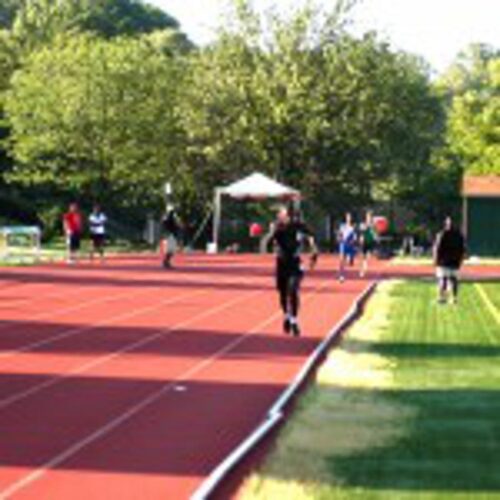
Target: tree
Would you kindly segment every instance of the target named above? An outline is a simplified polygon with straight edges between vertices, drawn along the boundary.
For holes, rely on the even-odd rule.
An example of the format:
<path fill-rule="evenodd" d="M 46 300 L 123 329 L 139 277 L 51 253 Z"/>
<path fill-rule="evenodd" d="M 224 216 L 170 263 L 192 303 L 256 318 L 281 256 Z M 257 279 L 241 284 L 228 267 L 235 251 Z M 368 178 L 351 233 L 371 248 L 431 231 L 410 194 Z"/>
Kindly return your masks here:
<path fill-rule="evenodd" d="M 0 111 L 1 109 L 1 94 L 8 88 L 11 76 L 17 65 L 18 61 L 17 47 L 9 32 L 6 30 L 0 30 Z"/>
<path fill-rule="evenodd" d="M 22 4 L 22 0 L 2 0 L 2 3 L 0 3 L 0 29 L 10 29 L 15 18 L 17 12 L 20 8 Z"/>
<path fill-rule="evenodd" d="M 29 53 L 37 48 L 54 40 L 59 34 L 71 32 L 92 32 L 104 38 L 111 38 L 121 36 L 135 36 L 162 30 L 180 31 L 178 21 L 161 10 L 139 0 L 26 0 L 22 8 L 18 9 L 12 30 L 13 35 L 25 53 Z M 179 37 L 186 36 L 179 33 Z"/>
<path fill-rule="evenodd" d="M 274 16 L 262 19 L 250 10 L 246 2 L 239 2 L 237 17 L 214 45 L 195 54 L 190 69 L 189 83 L 184 90 L 182 118 L 188 139 L 186 160 L 199 184 L 206 187 L 207 196 L 214 183 L 226 182 L 257 167 L 290 184 L 300 186 L 305 194 L 329 212 L 365 206 L 382 196 L 413 201 L 419 199 L 419 190 L 431 170 L 430 157 L 442 125 L 442 108 L 430 85 L 428 69 L 422 62 L 405 54 L 393 52 L 373 34 L 358 39 L 343 31 L 343 18 L 335 8 L 329 16 L 308 7 L 287 18 Z"/>
<path fill-rule="evenodd" d="M 167 56 L 186 55 L 190 52 L 195 49 L 194 45 L 185 34 L 178 30 L 169 28 L 156 31 L 142 35 L 143 40 L 150 44 L 153 48 Z"/>
<path fill-rule="evenodd" d="M 482 174 L 500 174 L 500 52 L 486 46 L 474 45 L 459 58 L 459 63 L 454 66 L 440 85 L 448 92 L 450 106 L 448 124 L 448 145 L 450 152 L 458 158 L 464 170 L 471 173 Z"/>
<path fill-rule="evenodd" d="M 85 11 L 81 17 L 80 26 L 82 30 L 95 32 L 108 38 L 123 35 L 134 35 L 169 29 L 178 31 L 180 27 L 178 21 L 160 9 L 139 0 L 81 0 L 79 10 Z"/>
<path fill-rule="evenodd" d="M 118 200 L 121 205 L 146 206 L 159 200 L 164 179 L 176 172 L 176 144 L 179 133 L 175 111 L 176 93 L 181 82 L 179 62 L 162 54 L 143 41 L 123 39 L 105 41 L 90 35 L 59 37 L 52 45 L 30 55 L 22 69 L 13 76 L 11 90 L 6 93 L 6 112 L 12 131 L 10 142 L 11 152 L 16 161 L 16 167 L 10 178 L 25 185 L 50 185 L 84 194 L 95 199 Z"/>

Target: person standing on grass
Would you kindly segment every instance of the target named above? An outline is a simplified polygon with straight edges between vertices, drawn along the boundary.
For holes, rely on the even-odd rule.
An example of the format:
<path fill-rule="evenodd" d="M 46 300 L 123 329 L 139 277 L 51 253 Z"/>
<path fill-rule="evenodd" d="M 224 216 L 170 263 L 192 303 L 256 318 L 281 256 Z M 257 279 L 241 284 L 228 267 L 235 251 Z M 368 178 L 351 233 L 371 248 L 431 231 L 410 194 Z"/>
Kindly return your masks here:
<path fill-rule="evenodd" d="M 465 241 L 463 236 L 459 229 L 454 227 L 451 217 L 446 217 L 444 225 L 444 229 L 437 235 L 434 246 L 434 262 L 437 268 L 436 273 L 438 280 L 438 303 L 446 303 L 446 293 L 451 290 L 452 303 L 456 304 L 458 299 L 458 274 L 463 262 L 465 255 Z"/>
<path fill-rule="evenodd" d="M 365 221 L 360 227 L 360 242 L 361 246 L 362 258 L 360 273 L 360 277 L 364 277 L 367 273 L 368 269 L 369 260 L 375 248 L 377 238 L 373 219 L 373 215 L 371 211 L 366 213 Z"/>
<path fill-rule="evenodd" d="M 81 238 L 83 227 L 83 220 L 77 203 L 74 202 L 69 205 L 68 211 L 63 215 L 63 225 L 66 238 L 67 252 L 67 261 L 69 265 L 77 262 L 81 244 Z"/>
<path fill-rule="evenodd" d="M 274 244 L 277 250 L 276 265 L 276 284 L 279 295 L 280 303 L 284 316 L 283 328 L 285 333 L 298 337 L 301 332 L 298 321 L 298 317 L 300 305 L 300 287 L 304 273 L 301 260 L 301 253 L 303 245 L 307 242 L 312 252 L 311 263 L 311 269 L 315 265 L 318 253 L 314 237 L 306 225 L 295 217 L 292 209 L 284 207 L 279 210 L 273 232 L 269 240 L 269 244 Z"/>
<path fill-rule="evenodd" d="M 96 253 L 100 254 L 101 263 L 104 263 L 104 249 L 106 237 L 106 228 L 107 218 L 98 204 L 95 204 L 92 213 L 89 217 L 89 225 L 92 244 L 90 255 L 92 262 Z"/>
<path fill-rule="evenodd" d="M 339 281 L 342 283 L 345 279 L 345 269 L 347 264 L 353 266 L 356 253 L 356 244 L 357 240 L 356 229 L 353 223 L 352 216 L 350 213 L 346 213 L 345 220 L 339 229 L 338 236 L 340 260 L 339 265 Z"/>
<path fill-rule="evenodd" d="M 162 221 L 162 227 L 165 237 L 162 242 L 162 251 L 163 259 L 162 263 L 164 268 L 168 269 L 172 267 L 172 261 L 177 251 L 178 245 L 178 240 L 180 235 L 181 225 L 173 205 L 168 205 L 166 213 Z"/>

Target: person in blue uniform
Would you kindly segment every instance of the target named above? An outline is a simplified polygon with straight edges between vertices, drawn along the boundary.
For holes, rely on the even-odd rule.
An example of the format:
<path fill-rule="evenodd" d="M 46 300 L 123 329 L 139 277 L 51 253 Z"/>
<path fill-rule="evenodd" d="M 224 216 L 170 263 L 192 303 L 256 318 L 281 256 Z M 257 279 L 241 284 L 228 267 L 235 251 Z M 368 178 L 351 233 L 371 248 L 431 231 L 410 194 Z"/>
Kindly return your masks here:
<path fill-rule="evenodd" d="M 351 213 L 347 213 L 344 222 L 340 227 L 338 233 L 339 252 L 340 256 L 339 269 L 339 281 L 342 282 L 345 280 L 345 269 L 347 264 L 353 266 L 356 253 L 357 235 L 355 226 L 353 222 Z"/>

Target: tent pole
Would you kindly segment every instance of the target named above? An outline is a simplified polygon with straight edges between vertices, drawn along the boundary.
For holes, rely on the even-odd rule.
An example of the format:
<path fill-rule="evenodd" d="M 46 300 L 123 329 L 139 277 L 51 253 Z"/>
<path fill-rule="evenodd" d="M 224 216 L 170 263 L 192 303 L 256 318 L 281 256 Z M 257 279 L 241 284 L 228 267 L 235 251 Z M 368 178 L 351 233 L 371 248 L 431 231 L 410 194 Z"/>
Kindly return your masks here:
<path fill-rule="evenodd" d="M 218 244 L 219 246 L 219 237 L 221 218 L 221 201 L 222 193 L 220 188 L 215 189 L 214 209 L 213 232 L 212 243 L 213 241 L 215 253 L 219 252 Z"/>

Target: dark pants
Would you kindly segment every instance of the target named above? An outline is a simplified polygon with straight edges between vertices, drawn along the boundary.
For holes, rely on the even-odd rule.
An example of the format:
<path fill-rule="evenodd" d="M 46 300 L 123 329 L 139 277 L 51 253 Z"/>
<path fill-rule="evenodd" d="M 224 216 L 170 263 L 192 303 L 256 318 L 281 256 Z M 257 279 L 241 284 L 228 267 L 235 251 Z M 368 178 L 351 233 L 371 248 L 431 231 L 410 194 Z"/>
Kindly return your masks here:
<path fill-rule="evenodd" d="M 102 253 L 104 252 L 105 236 L 104 234 L 92 234 L 91 237 L 92 242 L 93 246 L 93 250 L 97 252 Z"/>
<path fill-rule="evenodd" d="M 458 269 L 454 266 L 440 266 L 438 269 L 438 273 L 439 289 L 442 297 L 445 294 L 448 288 L 448 285 L 452 285 L 451 286 L 452 295 L 456 298 L 458 295 L 459 282 L 458 279 Z"/>
<path fill-rule="evenodd" d="M 79 233 L 71 233 L 69 237 L 69 248 L 71 252 L 76 252 L 80 250 L 81 242 L 81 234 Z"/>
<path fill-rule="evenodd" d="M 277 271 L 276 275 L 277 281 L 277 287 L 280 298 L 280 304 L 282 309 L 285 314 L 291 314 L 294 318 L 298 316 L 300 305 L 300 287 L 303 276 L 303 272 L 300 266 L 300 259 L 294 259 L 289 261 L 279 258 L 277 261 Z"/>

